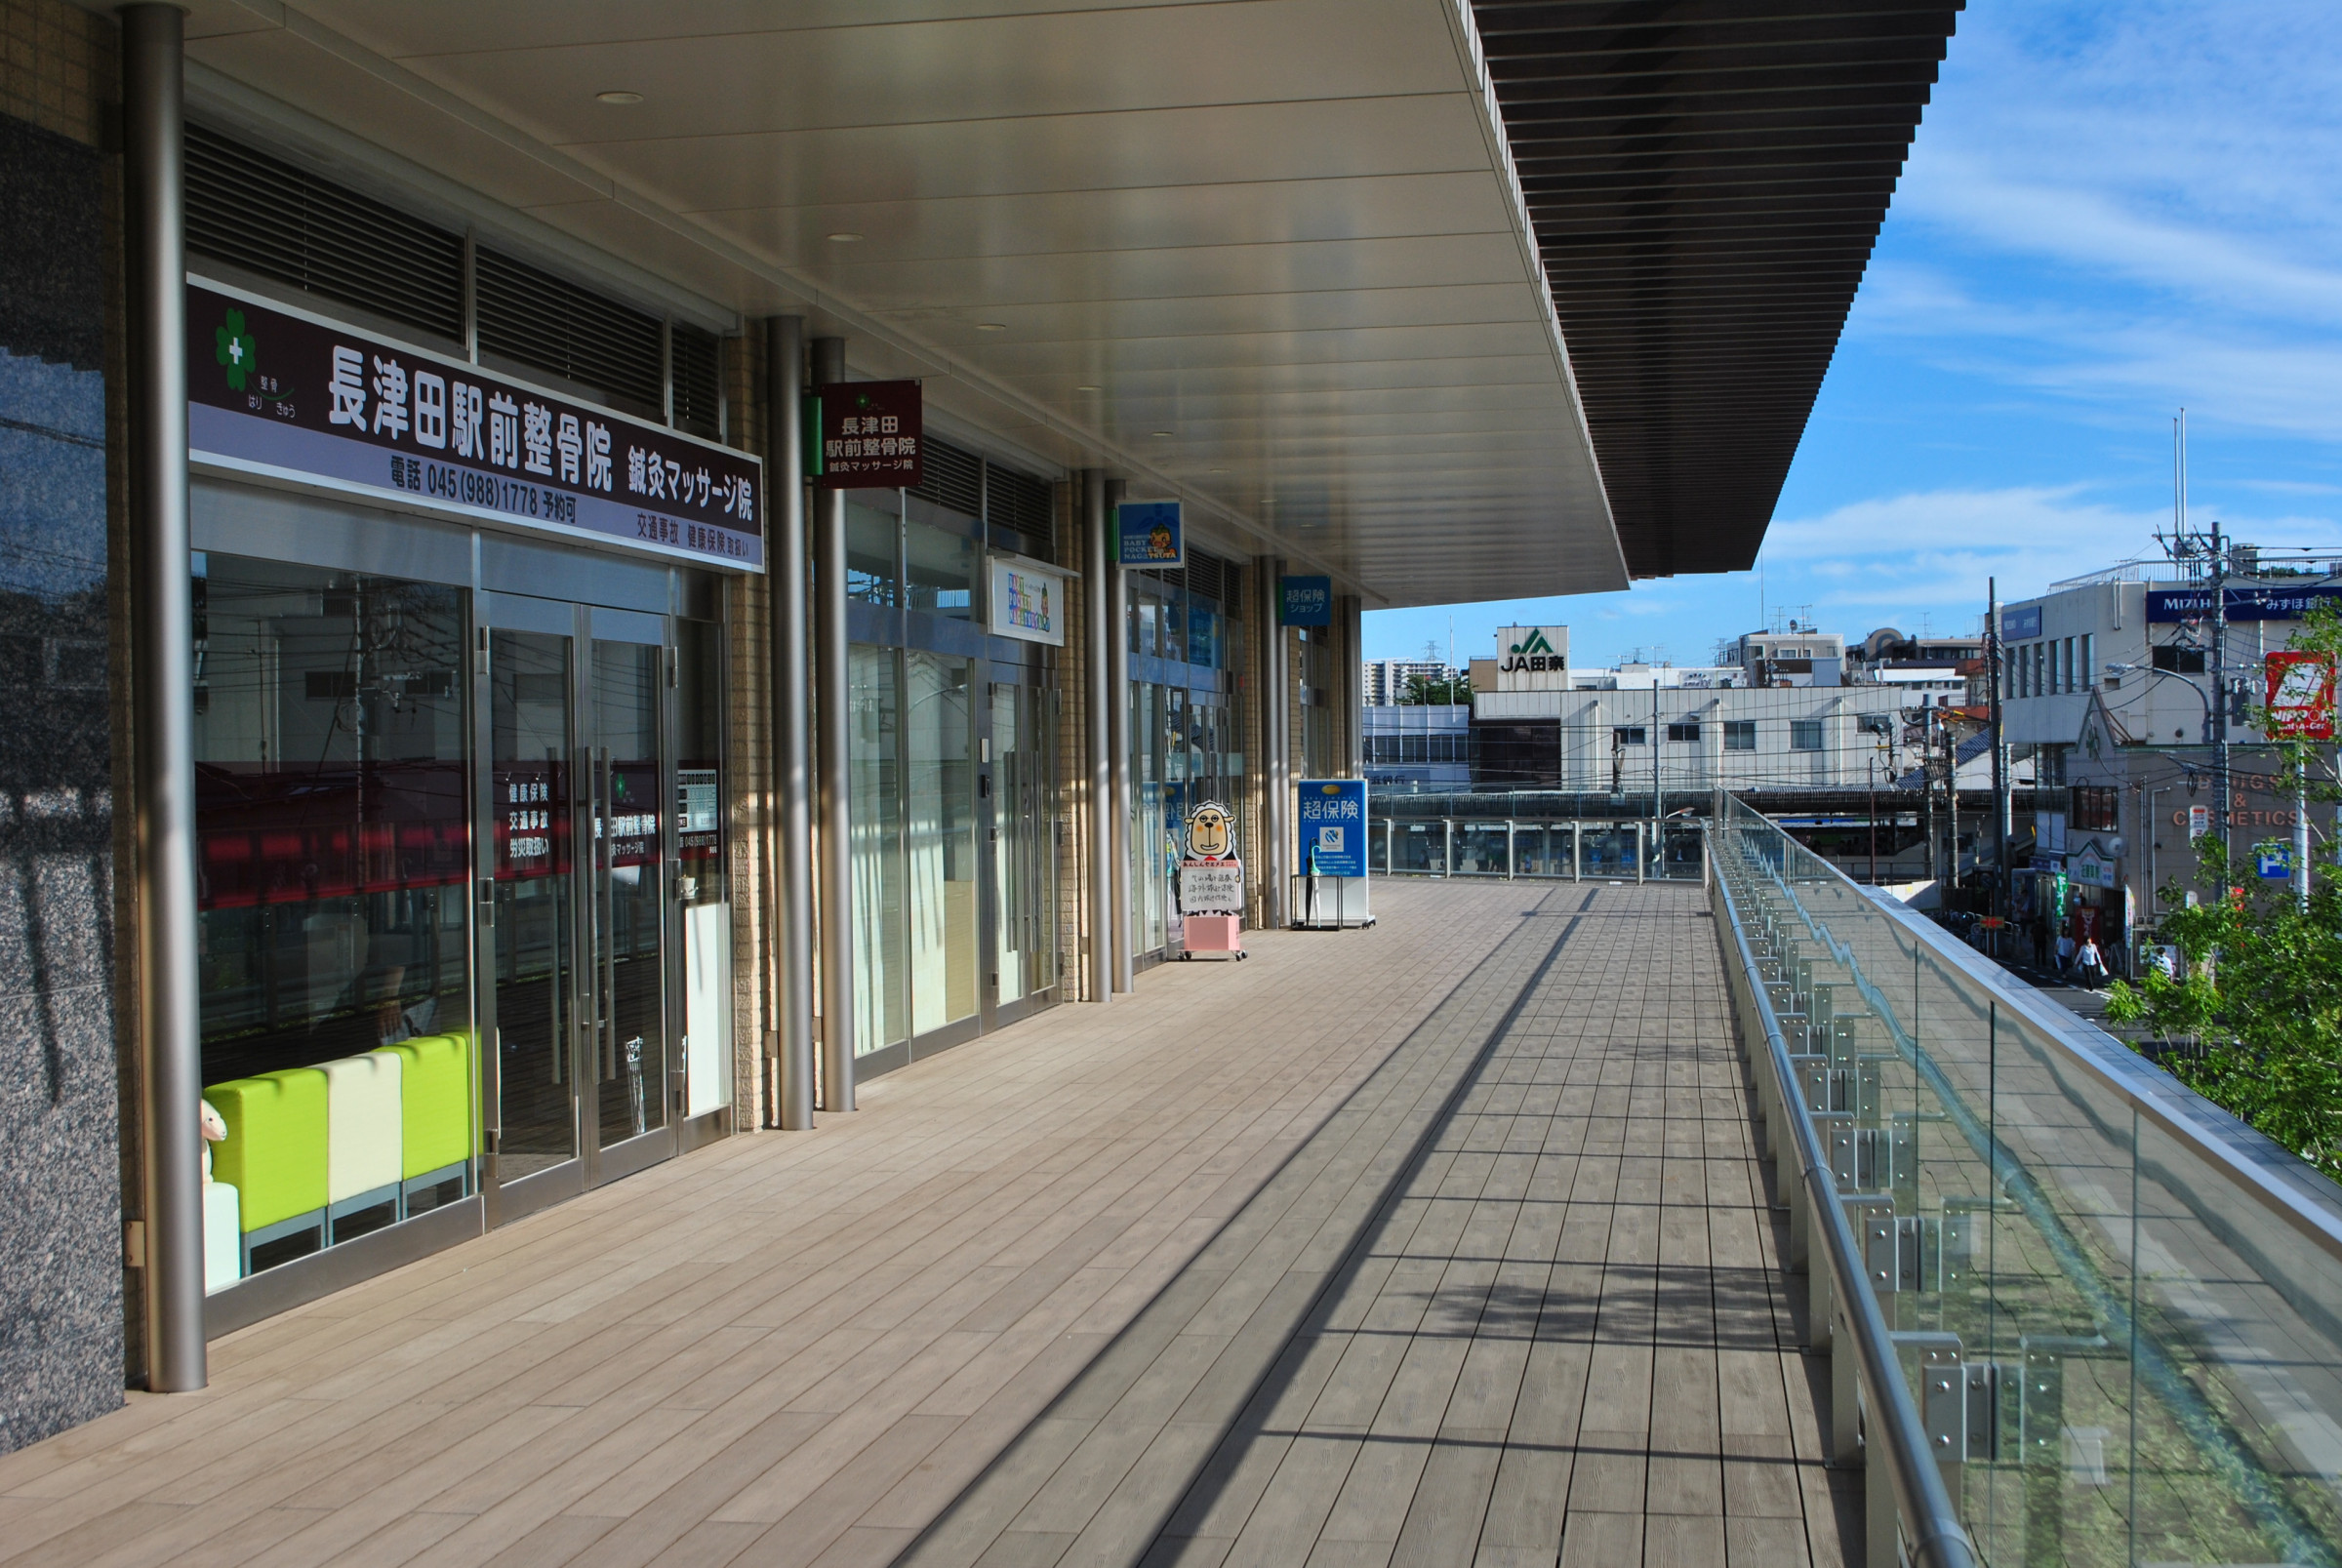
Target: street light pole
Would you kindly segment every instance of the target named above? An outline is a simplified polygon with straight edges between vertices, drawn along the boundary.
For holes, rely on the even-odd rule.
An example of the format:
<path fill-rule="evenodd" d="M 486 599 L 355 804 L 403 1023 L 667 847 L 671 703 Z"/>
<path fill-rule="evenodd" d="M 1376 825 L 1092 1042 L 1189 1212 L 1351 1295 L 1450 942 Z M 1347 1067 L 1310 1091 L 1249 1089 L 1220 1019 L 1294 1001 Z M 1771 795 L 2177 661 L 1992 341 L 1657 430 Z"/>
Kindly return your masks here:
<path fill-rule="evenodd" d="M 1878 820 L 1876 790 L 1877 756 L 1875 747 L 1869 762 L 1870 866 L 1869 882 L 1876 887 L 1878 881 Z"/>

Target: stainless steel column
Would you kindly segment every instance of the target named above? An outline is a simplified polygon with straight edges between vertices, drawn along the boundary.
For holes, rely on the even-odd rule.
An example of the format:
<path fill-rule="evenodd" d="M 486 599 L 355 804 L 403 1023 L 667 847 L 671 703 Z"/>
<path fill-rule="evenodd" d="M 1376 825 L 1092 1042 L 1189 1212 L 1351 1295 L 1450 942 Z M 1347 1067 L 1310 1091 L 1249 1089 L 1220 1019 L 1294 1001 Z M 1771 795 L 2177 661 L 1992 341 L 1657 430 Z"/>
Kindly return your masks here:
<path fill-rule="evenodd" d="M 1266 864 L 1261 868 L 1263 923 L 1272 930 L 1286 924 L 1286 898 L 1289 864 L 1287 814 L 1288 810 L 1289 685 L 1285 631 L 1281 624 L 1280 562 L 1273 556 L 1254 557 L 1254 571 L 1259 583 L 1256 605 L 1262 627 L 1263 665 L 1257 682 L 1262 709 L 1262 731 L 1265 753 L 1261 768 L 1264 806 L 1262 825 Z"/>
<path fill-rule="evenodd" d="M 122 10 L 130 501 L 135 844 L 141 1048 L 143 1071 L 144 1297 L 148 1388 L 187 1392 L 207 1386 L 204 1294 L 201 1092 L 192 712 L 192 632 L 186 397 L 183 171 L 183 16 L 173 6 L 141 4 Z"/>
<path fill-rule="evenodd" d="M 1337 683 L 1337 690 L 1344 694 L 1347 757 L 1345 776 L 1354 778 L 1363 777 L 1362 598 L 1354 594 L 1342 596 L 1340 618 L 1344 632 L 1340 653 L 1344 660 L 1342 678 Z"/>
<path fill-rule="evenodd" d="M 802 443 L 804 318 L 790 316 L 768 319 L 768 498 L 774 514 L 767 559 L 771 613 L 772 744 L 775 798 L 772 824 L 775 1005 L 779 1054 L 778 1125 L 784 1130 L 806 1130 L 814 1126 L 815 1042 L 811 704 L 806 496 Z"/>
<path fill-rule="evenodd" d="M 854 921 L 849 805 L 851 784 L 849 753 L 850 715 L 845 494 L 841 489 L 815 489 L 816 505 L 813 523 L 815 653 L 819 740 L 820 888 L 822 934 L 821 961 L 824 1108 L 832 1111 L 854 1110 L 853 925 Z M 817 385 L 845 381 L 844 339 L 819 338 L 812 342 L 812 378 Z"/>
<path fill-rule="evenodd" d="M 1130 629 L 1126 570 L 1110 563 L 1107 573 L 1106 647 L 1109 791 L 1112 820 L 1112 844 L 1110 857 L 1112 958 L 1111 986 L 1115 993 L 1131 992 L 1135 988 L 1133 878 L 1133 805 L 1130 773 L 1132 736 L 1130 731 L 1131 690 L 1129 663 Z M 1119 539 L 1113 513 L 1125 495 L 1125 482 L 1117 479 L 1106 481 L 1104 499 L 1110 543 Z"/>
<path fill-rule="evenodd" d="M 1083 681 L 1090 847 L 1088 888 L 1091 939 L 1088 971 L 1089 1000 L 1110 1001 L 1113 988 L 1114 884 L 1110 863 L 1115 834 L 1112 824 L 1112 791 L 1110 752 L 1109 653 L 1110 576 L 1117 571 L 1110 543 L 1104 474 L 1095 468 L 1082 472 L 1084 592 Z"/>

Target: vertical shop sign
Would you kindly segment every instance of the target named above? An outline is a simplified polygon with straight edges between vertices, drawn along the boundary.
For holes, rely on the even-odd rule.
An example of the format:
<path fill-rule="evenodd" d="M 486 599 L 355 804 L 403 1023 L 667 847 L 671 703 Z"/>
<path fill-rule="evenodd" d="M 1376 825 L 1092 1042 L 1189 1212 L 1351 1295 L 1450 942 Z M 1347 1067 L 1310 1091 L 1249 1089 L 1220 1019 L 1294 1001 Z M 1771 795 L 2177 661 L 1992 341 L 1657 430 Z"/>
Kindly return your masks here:
<path fill-rule="evenodd" d="M 1185 566 L 1182 503 L 1175 501 L 1123 503 L 1116 507 L 1116 564 L 1124 567 L 1176 568 Z"/>
<path fill-rule="evenodd" d="M 819 466 L 813 482 L 822 489 L 914 488 L 922 482 L 923 410 L 921 382 L 914 381 L 829 382 L 813 389 L 819 408 Z"/>
<path fill-rule="evenodd" d="M 1285 625 L 1318 627 L 1331 625 L 1331 578 L 1324 576 L 1285 576 L 1280 578 L 1280 623 Z"/>

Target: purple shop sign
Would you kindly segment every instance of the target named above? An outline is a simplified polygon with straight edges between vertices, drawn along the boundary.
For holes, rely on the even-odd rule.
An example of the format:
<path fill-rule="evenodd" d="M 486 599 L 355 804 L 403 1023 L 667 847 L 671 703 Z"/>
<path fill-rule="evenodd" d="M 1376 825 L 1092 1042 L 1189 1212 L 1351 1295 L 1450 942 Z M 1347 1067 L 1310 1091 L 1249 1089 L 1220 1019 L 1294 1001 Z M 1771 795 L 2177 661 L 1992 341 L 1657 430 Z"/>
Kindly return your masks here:
<path fill-rule="evenodd" d="M 229 469 L 290 479 L 412 506 L 418 503 L 521 528 L 624 543 L 664 555 L 749 571 L 763 569 L 763 479 L 760 462 L 747 454 L 484 371 L 468 363 L 373 337 L 213 284 L 188 282 L 189 434 L 194 460 Z"/>
<path fill-rule="evenodd" d="M 922 482 L 922 384 L 915 381 L 825 383 L 814 388 L 820 411 L 820 447 L 813 484 L 823 489 L 915 488 Z"/>

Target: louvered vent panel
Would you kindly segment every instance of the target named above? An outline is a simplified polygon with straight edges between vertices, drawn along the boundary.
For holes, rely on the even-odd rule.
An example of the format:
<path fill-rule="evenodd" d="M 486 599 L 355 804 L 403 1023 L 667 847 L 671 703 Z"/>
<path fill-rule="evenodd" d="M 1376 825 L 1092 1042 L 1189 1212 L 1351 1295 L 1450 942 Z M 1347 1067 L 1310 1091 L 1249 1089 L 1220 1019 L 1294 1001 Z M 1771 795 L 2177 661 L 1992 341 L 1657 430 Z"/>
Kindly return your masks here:
<path fill-rule="evenodd" d="M 989 509 L 986 514 L 989 523 L 1010 528 L 1024 536 L 1043 555 L 1054 554 L 1054 489 L 1048 482 L 994 465 L 987 468 Z"/>
<path fill-rule="evenodd" d="M 200 125 L 185 128 L 186 249 L 450 339 L 460 339 L 463 331 L 463 238 L 227 139 Z"/>
<path fill-rule="evenodd" d="M 477 322 L 481 351 L 542 369 L 599 391 L 607 401 L 655 420 L 664 416 L 662 350 L 663 321 L 504 255 L 480 248 L 475 260 Z"/>
<path fill-rule="evenodd" d="M 681 427 L 711 439 L 720 438 L 719 388 L 721 342 L 715 335 L 679 323 L 672 325 L 672 368 L 675 422 Z"/>
<path fill-rule="evenodd" d="M 1187 579 L 1190 591 L 1225 604 L 1230 596 L 1232 584 L 1229 577 L 1230 569 L 1216 557 L 1196 550 L 1191 546 L 1188 553 Z"/>
<path fill-rule="evenodd" d="M 983 465 L 975 456 L 929 435 L 921 459 L 922 480 L 912 494 L 972 518 L 983 515 Z"/>

